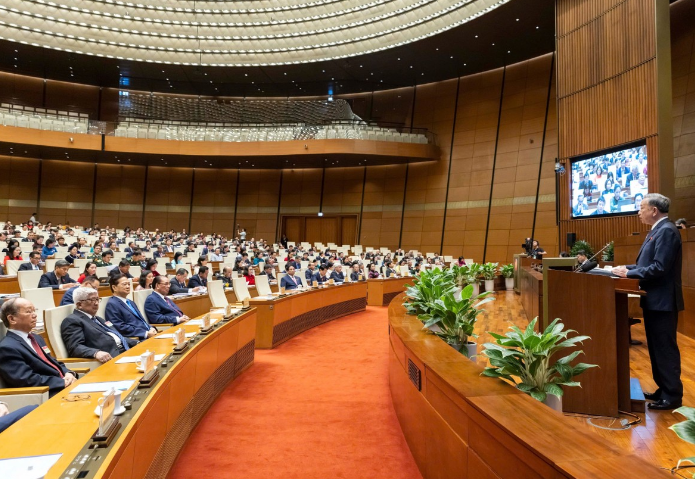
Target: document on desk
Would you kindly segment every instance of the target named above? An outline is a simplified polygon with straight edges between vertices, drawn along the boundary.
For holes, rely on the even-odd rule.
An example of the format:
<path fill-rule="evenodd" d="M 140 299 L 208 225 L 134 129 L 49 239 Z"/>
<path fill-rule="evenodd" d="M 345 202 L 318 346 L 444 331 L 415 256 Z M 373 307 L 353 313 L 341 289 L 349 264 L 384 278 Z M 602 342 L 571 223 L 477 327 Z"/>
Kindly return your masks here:
<path fill-rule="evenodd" d="M 185 323 L 185 324 L 190 325 L 202 326 L 204 324 L 203 323 L 202 319 L 197 319 L 195 320 L 190 320 Z M 210 318 L 210 324 L 215 324 L 220 319 Z"/>
<path fill-rule="evenodd" d="M 4 459 L 0 460 L 0 477 L 18 479 L 39 479 L 44 477 L 52 466 L 58 461 L 62 454 L 52 454 L 50 455 L 34 456 Z"/>
<path fill-rule="evenodd" d="M 76 394 L 98 392 L 104 392 L 113 388 L 117 391 L 124 391 L 129 389 L 135 381 L 131 380 L 103 382 L 81 384 L 70 391 L 70 394 Z"/>
<path fill-rule="evenodd" d="M 165 333 L 167 334 L 162 334 L 155 336 L 155 339 L 170 339 L 174 338 L 174 334 L 170 333 Z M 196 335 L 196 333 L 186 333 L 185 335 L 187 339 Z"/>
<path fill-rule="evenodd" d="M 128 356 L 121 358 L 116 361 L 116 364 L 118 364 L 135 363 L 141 359 L 141 356 L 137 355 L 138 356 Z M 165 356 L 165 354 L 157 354 L 154 358 L 155 361 L 161 361 Z"/>

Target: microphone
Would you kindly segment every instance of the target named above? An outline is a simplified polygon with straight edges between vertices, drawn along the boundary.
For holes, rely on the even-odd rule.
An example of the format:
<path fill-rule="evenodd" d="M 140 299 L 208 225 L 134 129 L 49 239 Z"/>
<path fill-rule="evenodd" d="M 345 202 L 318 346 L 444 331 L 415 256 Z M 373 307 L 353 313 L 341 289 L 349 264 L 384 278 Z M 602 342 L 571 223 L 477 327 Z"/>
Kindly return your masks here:
<path fill-rule="evenodd" d="M 611 242 L 609 242 L 600 250 L 587 260 L 588 261 L 590 261 L 594 259 L 599 254 L 609 246 L 610 246 Z M 576 272 L 580 272 L 581 270 L 581 264 L 577 266 L 577 268 L 573 271 Z"/>

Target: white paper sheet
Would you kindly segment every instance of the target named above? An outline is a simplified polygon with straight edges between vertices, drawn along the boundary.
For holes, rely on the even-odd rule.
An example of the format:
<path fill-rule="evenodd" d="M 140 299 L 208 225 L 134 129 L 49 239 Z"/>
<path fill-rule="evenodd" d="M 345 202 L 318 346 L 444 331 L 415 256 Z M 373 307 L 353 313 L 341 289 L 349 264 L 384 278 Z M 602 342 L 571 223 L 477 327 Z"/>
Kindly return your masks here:
<path fill-rule="evenodd" d="M 116 361 L 116 364 L 135 363 L 139 360 L 140 360 L 140 356 L 128 356 L 121 358 Z M 161 361 L 165 356 L 165 354 L 157 354 L 154 358 L 155 361 Z"/>
<path fill-rule="evenodd" d="M 203 322 L 202 323 L 202 319 L 194 319 L 196 320 L 191 320 L 186 322 L 185 324 L 190 325 L 202 326 Z M 220 319 L 211 318 L 210 320 L 210 324 L 215 324 Z"/>
<path fill-rule="evenodd" d="M 170 339 L 174 338 L 174 334 L 172 333 L 168 333 L 166 334 L 161 334 L 157 336 L 155 336 L 155 339 Z M 196 335 L 196 333 L 186 333 L 185 335 L 187 339 Z"/>
<path fill-rule="evenodd" d="M 0 460 L 0 477 L 4 478 L 23 479 L 36 479 L 43 478 L 49 470 L 58 461 L 62 454 L 46 455 L 4 459 Z"/>
<path fill-rule="evenodd" d="M 135 381 L 131 380 L 124 380 L 122 381 L 102 382 L 81 384 L 70 391 L 70 394 L 76 394 L 96 392 L 104 392 L 109 390 L 112 388 L 118 391 L 124 391 L 130 388 Z"/>

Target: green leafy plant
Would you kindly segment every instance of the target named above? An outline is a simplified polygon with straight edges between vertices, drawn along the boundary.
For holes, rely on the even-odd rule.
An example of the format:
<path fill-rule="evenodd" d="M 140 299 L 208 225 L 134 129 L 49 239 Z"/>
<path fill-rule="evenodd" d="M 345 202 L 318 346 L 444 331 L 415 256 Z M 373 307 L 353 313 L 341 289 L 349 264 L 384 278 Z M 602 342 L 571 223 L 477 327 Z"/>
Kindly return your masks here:
<path fill-rule="evenodd" d="M 577 240 L 572 247 L 570 251 L 570 256 L 576 256 L 579 251 L 584 251 L 587 257 L 592 257 L 594 254 L 593 248 L 591 246 L 587 241 L 583 240 Z"/>
<path fill-rule="evenodd" d="M 514 267 L 512 263 L 511 263 L 503 265 L 499 268 L 500 272 L 504 278 L 512 278 L 514 275 Z"/>
<path fill-rule="evenodd" d="M 602 261 L 614 261 L 614 243 L 611 241 L 608 246 L 604 249 L 602 256 Z"/>
<path fill-rule="evenodd" d="M 457 300 L 452 292 L 447 292 L 434 302 L 428 313 L 417 316 L 423 322 L 426 329 L 435 325 L 439 327 L 439 331 L 430 331 L 467 356 L 469 351 L 466 347 L 470 338 L 478 337 L 474 334 L 474 327 L 482 305 L 494 300 L 494 297 L 486 297 L 492 293 L 488 292 L 473 296 L 473 285 L 468 285 L 461 291 L 461 299 Z"/>
<path fill-rule="evenodd" d="M 467 264 L 468 268 L 465 275 L 465 280 L 466 284 L 473 284 L 477 283 L 480 276 L 482 272 L 482 265 L 476 263 L 472 263 L 468 265 Z"/>
<path fill-rule="evenodd" d="M 672 412 L 680 414 L 686 418 L 686 420 L 668 427 L 672 429 L 681 439 L 695 445 L 695 408 L 687 407 L 680 407 Z M 682 467 L 681 463 L 688 463 L 695 464 L 695 456 L 690 456 L 692 457 L 683 458 L 679 460 L 675 469 L 677 470 Z M 691 477 L 695 478 L 695 474 Z"/>
<path fill-rule="evenodd" d="M 434 302 L 445 294 L 450 292 L 453 293 L 456 288 L 454 282 L 452 273 L 448 270 L 443 271 L 437 267 L 433 269 L 421 271 L 419 275 L 413 279 L 413 285 L 406 289 L 406 298 L 403 304 L 408 314 L 419 315 L 428 313 Z"/>
<path fill-rule="evenodd" d="M 459 266 L 454 264 L 451 268 L 452 275 L 454 282 L 457 287 L 463 288 L 466 284 L 467 276 L 469 268 L 467 265 Z"/>
<path fill-rule="evenodd" d="M 560 398 L 563 394 L 561 386 L 580 387 L 580 383 L 572 380 L 588 368 L 596 367 L 596 365 L 580 363 L 573 366 L 569 363 L 584 351 L 575 351 L 551 364 L 552 357 L 561 350 L 575 346 L 590 338 L 586 336 L 576 336 L 568 338 L 569 333 L 577 332 L 573 330 L 563 331 L 564 327 L 559 318 L 554 320 L 542 333 L 537 333 L 534 329 L 538 318 L 534 318 L 524 331 L 514 325 L 506 335 L 489 332 L 492 337 L 496 339 L 496 343 L 486 343 L 482 354 L 488 357 L 492 366 L 485 369 L 482 374 L 489 377 L 502 378 L 511 382 L 520 390 L 543 402 L 549 393 Z"/>
<path fill-rule="evenodd" d="M 494 280 L 497 271 L 498 263 L 489 262 L 482 265 L 482 272 L 481 270 L 482 275 L 485 280 Z"/>

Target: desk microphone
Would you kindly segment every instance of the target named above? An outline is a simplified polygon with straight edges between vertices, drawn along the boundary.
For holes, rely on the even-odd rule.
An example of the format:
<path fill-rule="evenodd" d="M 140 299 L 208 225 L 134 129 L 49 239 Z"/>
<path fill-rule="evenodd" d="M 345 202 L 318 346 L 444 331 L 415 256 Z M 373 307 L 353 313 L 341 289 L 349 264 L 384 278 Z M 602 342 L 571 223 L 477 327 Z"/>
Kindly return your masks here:
<path fill-rule="evenodd" d="M 600 250 L 591 257 L 592 258 L 587 259 L 587 261 L 591 261 L 610 245 L 611 243 L 609 242 Z M 580 263 L 574 271 L 575 273 L 581 271 L 581 267 L 582 265 Z"/>

